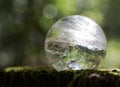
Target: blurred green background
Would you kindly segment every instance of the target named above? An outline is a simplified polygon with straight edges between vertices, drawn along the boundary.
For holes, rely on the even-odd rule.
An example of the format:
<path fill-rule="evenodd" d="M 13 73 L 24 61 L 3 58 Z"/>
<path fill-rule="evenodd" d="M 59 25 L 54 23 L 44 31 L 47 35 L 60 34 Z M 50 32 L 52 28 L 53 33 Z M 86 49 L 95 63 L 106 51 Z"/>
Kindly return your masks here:
<path fill-rule="evenodd" d="M 88 17 L 96 21 L 103 29 L 106 35 L 108 42 L 107 53 L 106 57 L 101 63 L 99 67 L 100 68 L 120 68 L 120 38 L 119 40 L 120 34 L 120 0 L 0 0 L 0 66 L 1 68 L 11 66 L 49 66 L 49 64 L 44 51 L 44 43 L 45 37 L 49 28 L 58 20 L 63 17 L 70 15 L 83 15 Z"/>

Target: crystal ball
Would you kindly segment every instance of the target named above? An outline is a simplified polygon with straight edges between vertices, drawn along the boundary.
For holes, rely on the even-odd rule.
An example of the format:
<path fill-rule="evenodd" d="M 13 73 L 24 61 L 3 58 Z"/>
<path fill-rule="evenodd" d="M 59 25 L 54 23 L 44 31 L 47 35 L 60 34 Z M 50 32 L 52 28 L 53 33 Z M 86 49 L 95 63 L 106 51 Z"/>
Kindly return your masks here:
<path fill-rule="evenodd" d="M 50 63 L 57 71 L 66 70 L 72 70 L 89 69 L 96 69 L 99 64 L 100 64 L 101 60 L 105 57 L 106 51 L 106 38 L 104 33 L 101 27 L 95 22 L 89 18 L 88 18 L 84 16 L 76 15 L 72 15 L 74 16 L 69 16 L 62 18 L 55 23 L 50 29 L 47 34 L 45 42 L 45 51 L 48 59 Z"/>

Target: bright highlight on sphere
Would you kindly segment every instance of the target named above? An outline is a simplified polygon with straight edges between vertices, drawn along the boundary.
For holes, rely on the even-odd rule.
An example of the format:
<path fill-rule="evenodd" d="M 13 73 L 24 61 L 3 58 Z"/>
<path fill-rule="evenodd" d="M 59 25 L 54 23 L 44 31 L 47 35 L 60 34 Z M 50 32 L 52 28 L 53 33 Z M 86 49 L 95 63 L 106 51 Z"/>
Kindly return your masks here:
<path fill-rule="evenodd" d="M 72 70 L 89 69 L 94 69 L 98 66 L 101 61 L 105 56 L 106 52 L 106 38 L 103 31 L 99 25 L 92 20 L 86 17 L 78 15 L 74 15 L 72 16 L 68 16 L 61 19 L 54 24 L 50 29 L 46 37 L 45 44 L 45 50 L 49 61 L 55 69 L 59 71 L 64 70 Z"/>

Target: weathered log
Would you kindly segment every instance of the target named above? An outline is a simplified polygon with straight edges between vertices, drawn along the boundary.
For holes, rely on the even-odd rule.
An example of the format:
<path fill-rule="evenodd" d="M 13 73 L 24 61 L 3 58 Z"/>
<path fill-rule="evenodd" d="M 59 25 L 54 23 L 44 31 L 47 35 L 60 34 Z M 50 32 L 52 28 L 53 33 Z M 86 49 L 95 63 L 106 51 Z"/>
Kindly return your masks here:
<path fill-rule="evenodd" d="M 0 87 L 120 87 L 120 71 L 118 70 L 80 70 L 76 71 L 72 70 L 64 71 L 57 72 L 56 70 L 50 68 L 42 67 L 44 68 L 38 67 L 10 67 L 12 68 L 8 68 L 0 70 Z"/>

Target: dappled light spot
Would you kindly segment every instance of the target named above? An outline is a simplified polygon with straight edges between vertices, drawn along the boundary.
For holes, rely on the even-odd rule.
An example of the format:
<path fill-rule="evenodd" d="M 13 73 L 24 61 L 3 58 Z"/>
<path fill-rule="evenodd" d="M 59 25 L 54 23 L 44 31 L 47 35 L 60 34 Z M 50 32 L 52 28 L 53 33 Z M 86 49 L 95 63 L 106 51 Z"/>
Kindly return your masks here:
<path fill-rule="evenodd" d="M 14 3 L 14 10 L 18 13 L 20 14 L 24 12 L 27 8 L 26 9 L 27 5 L 26 7 L 27 1 L 28 0 L 15 0 Z"/>
<path fill-rule="evenodd" d="M 0 53 L 0 68 L 3 67 L 7 66 L 12 64 L 13 60 L 13 52 L 11 51 L 12 52 L 7 51 L 9 52 L 3 51 L 1 52 Z"/>
<path fill-rule="evenodd" d="M 51 19 L 55 17 L 56 17 L 57 13 L 57 8 L 52 4 L 48 4 L 44 7 L 43 12 L 43 13 L 46 18 L 51 18 Z"/>

